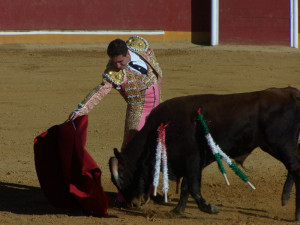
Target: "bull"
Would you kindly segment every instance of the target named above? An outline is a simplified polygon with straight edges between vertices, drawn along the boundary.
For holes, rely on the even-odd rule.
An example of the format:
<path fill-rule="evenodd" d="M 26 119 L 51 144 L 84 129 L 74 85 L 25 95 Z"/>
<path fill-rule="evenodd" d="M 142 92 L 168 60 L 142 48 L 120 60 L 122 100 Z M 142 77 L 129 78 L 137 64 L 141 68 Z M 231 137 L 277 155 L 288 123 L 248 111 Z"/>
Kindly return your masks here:
<path fill-rule="evenodd" d="M 158 128 L 161 123 L 170 123 L 166 128 L 166 142 L 168 158 L 168 171 L 170 180 L 176 180 L 182 178 L 179 202 L 173 211 L 177 213 L 184 213 L 189 194 L 194 198 L 200 210 L 204 212 L 214 214 L 220 212 L 216 206 L 207 202 L 201 195 L 201 178 L 203 168 L 215 161 L 204 135 L 204 131 L 197 121 L 197 110 L 201 107 L 204 118 L 215 141 L 228 156 L 242 163 L 253 150 L 258 147 L 283 163 L 288 172 L 282 195 L 282 205 L 286 204 L 289 199 L 293 184 L 296 184 L 296 220 L 300 220 L 300 160 L 298 139 L 300 131 L 300 92 L 296 88 L 287 87 L 285 88 L 274 88 L 253 92 L 221 95 L 209 94 L 185 96 L 173 98 L 162 103 L 151 112 L 144 127 L 137 133 L 122 152 L 114 148 L 114 157 L 110 158 L 109 163 L 112 181 L 122 194 L 129 204 L 139 206 L 149 199 L 153 179 L 158 132 Z"/>

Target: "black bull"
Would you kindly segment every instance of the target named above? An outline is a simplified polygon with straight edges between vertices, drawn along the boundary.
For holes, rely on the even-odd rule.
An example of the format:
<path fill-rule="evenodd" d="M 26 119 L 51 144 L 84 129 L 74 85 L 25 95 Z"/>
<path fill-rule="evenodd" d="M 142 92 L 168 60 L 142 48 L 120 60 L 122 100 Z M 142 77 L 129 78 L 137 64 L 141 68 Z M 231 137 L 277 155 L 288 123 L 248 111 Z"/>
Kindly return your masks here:
<path fill-rule="evenodd" d="M 282 194 L 282 204 L 285 205 L 289 198 L 293 184 L 296 183 L 296 219 L 300 220 L 300 159 L 298 141 L 300 129 L 300 93 L 296 88 L 288 87 L 286 88 L 272 88 L 256 92 L 222 95 L 216 95 L 210 94 L 179 97 L 168 100 L 162 103 L 151 112 L 144 127 L 135 136 L 121 154 L 115 149 L 115 157 L 111 158 L 109 163 L 113 182 L 121 192 L 128 203 L 139 205 L 149 198 L 150 191 L 153 180 L 155 157 L 158 133 L 157 129 L 161 123 L 169 123 L 166 129 L 166 140 L 168 159 L 169 179 L 174 180 L 182 177 L 180 200 L 174 211 L 180 213 L 184 212 L 189 193 L 195 199 L 200 210 L 210 213 L 217 213 L 218 209 L 213 205 L 206 202 L 201 195 L 201 181 L 202 169 L 215 160 L 204 136 L 203 129 L 197 121 L 197 111 L 201 106 L 203 115 L 213 138 L 225 153 L 233 159 L 238 159 L 241 163 L 257 146 L 283 163 L 288 171 L 287 177 Z"/>

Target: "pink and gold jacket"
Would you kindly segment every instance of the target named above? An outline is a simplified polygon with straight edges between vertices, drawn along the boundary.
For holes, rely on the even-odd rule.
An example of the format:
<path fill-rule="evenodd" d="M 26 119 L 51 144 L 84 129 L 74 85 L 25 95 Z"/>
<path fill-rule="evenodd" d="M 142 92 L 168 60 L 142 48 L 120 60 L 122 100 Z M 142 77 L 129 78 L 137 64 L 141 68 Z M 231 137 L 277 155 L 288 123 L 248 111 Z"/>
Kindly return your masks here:
<path fill-rule="evenodd" d="M 131 106 L 142 104 L 144 103 L 145 94 L 145 90 L 151 87 L 158 82 L 159 92 L 161 92 L 161 85 L 162 71 L 151 48 L 146 40 L 138 36 L 131 36 L 126 42 L 129 50 L 135 53 L 147 64 L 148 68 L 147 74 L 140 74 L 133 71 L 128 68 L 121 70 L 119 70 L 113 67 L 109 61 L 107 66 L 102 76 L 102 83 L 100 84 L 89 93 L 79 105 L 78 115 L 86 115 L 110 92 L 113 87 L 118 90 L 128 104 L 133 105 Z M 161 99 L 161 93 L 160 96 Z"/>

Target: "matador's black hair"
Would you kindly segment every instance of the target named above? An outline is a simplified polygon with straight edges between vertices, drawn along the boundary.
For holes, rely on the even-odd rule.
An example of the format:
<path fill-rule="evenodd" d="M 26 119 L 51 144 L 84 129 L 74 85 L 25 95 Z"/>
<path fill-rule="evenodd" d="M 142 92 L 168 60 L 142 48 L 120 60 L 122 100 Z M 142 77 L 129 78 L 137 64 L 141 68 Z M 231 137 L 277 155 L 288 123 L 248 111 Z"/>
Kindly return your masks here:
<path fill-rule="evenodd" d="M 114 57 L 120 55 L 126 56 L 127 52 L 128 52 L 128 48 L 125 42 L 126 41 L 124 41 L 120 39 L 116 39 L 112 41 L 111 41 L 107 49 L 107 53 L 109 57 Z"/>

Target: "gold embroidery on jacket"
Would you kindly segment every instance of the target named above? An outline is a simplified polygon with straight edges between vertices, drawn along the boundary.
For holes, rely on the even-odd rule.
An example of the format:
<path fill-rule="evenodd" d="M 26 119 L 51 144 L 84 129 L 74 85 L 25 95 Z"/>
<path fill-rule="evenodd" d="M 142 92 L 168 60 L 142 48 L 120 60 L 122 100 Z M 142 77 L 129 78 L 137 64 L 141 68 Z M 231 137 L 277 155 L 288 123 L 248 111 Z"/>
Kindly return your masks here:
<path fill-rule="evenodd" d="M 104 72 L 103 77 L 107 78 L 109 80 L 113 83 L 118 86 L 124 83 L 126 76 L 126 71 L 124 70 L 120 70 L 116 69 L 113 67 L 109 65 L 108 66 Z"/>
<path fill-rule="evenodd" d="M 138 36 L 131 36 L 126 42 L 127 45 L 129 49 L 135 52 L 137 51 L 141 51 L 144 52 L 148 50 L 149 46 L 148 42 L 143 38 Z"/>

